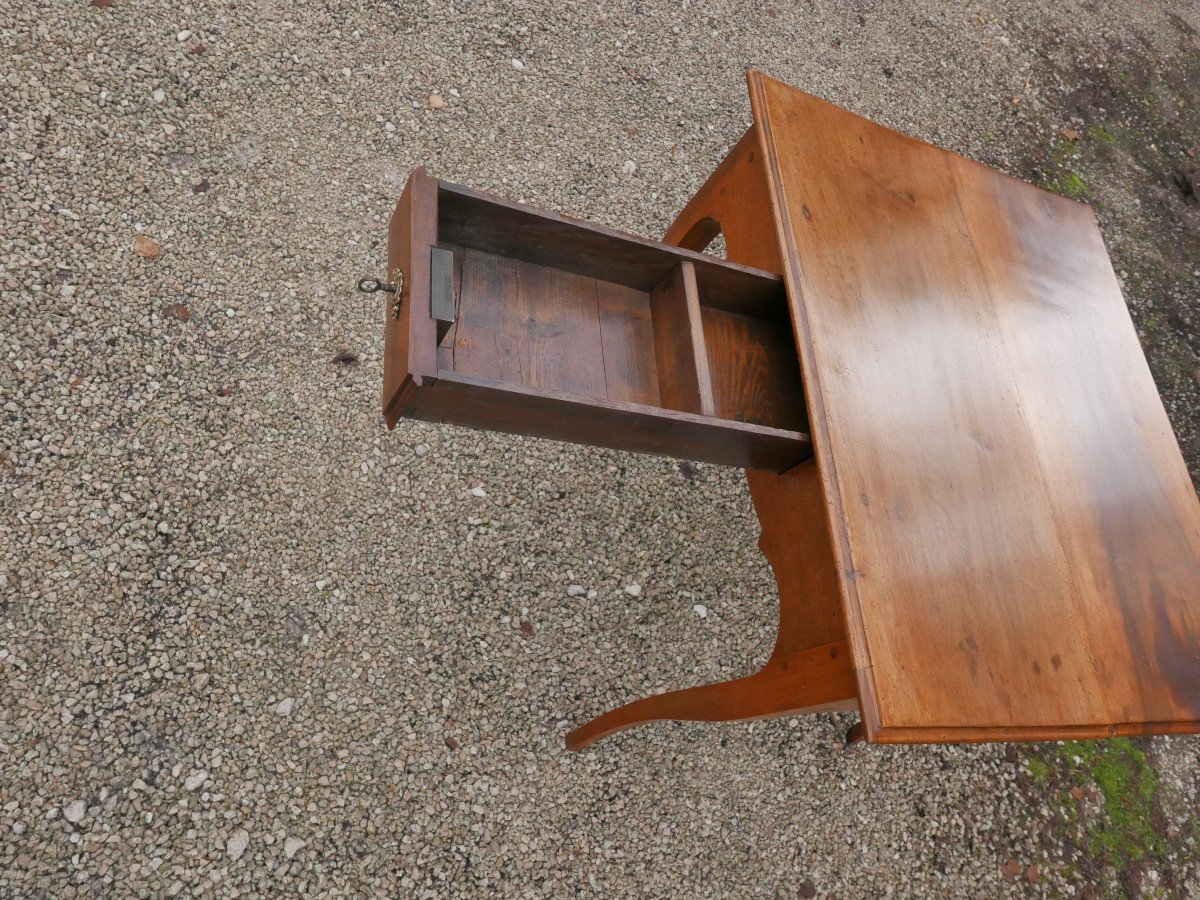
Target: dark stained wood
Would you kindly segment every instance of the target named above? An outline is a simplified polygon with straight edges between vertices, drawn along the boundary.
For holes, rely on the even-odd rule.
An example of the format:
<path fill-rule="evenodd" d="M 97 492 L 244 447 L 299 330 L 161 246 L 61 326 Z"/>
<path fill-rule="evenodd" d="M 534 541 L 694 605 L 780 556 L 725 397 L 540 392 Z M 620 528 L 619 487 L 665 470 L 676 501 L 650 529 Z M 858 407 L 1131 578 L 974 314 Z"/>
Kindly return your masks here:
<path fill-rule="evenodd" d="M 709 416 L 716 415 L 702 328 L 698 294 L 693 263 L 684 259 L 649 294 L 655 339 L 654 345 L 662 405 L 667 408 Z"/>
<path fill-rule="evenodd" d="M 406 228 L 400 212 L 393 220 L 393 242 L 405 251 L 406 296 L 401 325 L 422 338 L 405 338 L 406 354 L 387 352 L 384 378 L 393 391 L 386 409 L 389 426 L 405 416 L 726 464 L 782 471 L 810 457 L 811 446 L 801 429 L 770 425 L 786 416 L 747 415 L 741 407 L 728 409 L 750 422 L 722 421 L 714 406 L 700 306 L 718 316 L 721 309 L 766 318 L 787 315 L 780 276 L 602 229 L 433 181 L 420 172 L 411 178 L 403 208 L 413 219 Z M 433 244 L 454 253 L 455 318 L 439 347 L 427 302 L 412 301 L 413 291 L 428 291 L 428 253 Z M 778 383 L 787 384 L 796 366 L 794 355 L 772 356 L 752 347 L 739 356 L 779 366 Z M 721 386 L 727 396 L 759 397 L 763 387 L 753 384 Z M 761 366 L 726 367 L 729 377 L 759 378 Z M 419 189 L 425 205 L 417 208 L 406 198 Z M 408 363 L 410 345 L 420 353 L 421 364 Z"/>
<path fill-rule="evenodd" d="M 774 283 L 761 283 L 761 289 L 740 292 L 729 289 L 728 284 L 717 284 L 706 267 L 695 267 L 698 295 L 704 308 L 718 310 L 783 326 L 777 330 L 792 348 L 791 356 L 796 357 L 789 325 L 790 320 L 785 288 L 782 279 Z"/>
<path fill-rule="evenodd" d="M 650 299 L 644 291 L 596 279 L 596 289 L 605 384 L 608 400 L 656 406 L 670 406 L 660 401 L 660 376 L 655 364 L 655 334 L 651 316 Z"/>
<path fill-rule="evenodd" d="M 462 271 L 465 248 L 455 244 L 439 241 L 436 246 L 449 251 L 454 255 L 453 280 L 453 289 L 456 310 L 459 309 L 462 290 Z M 454 354 L 454 335 L 457 325 L 457 318 L 449 331 L 438 345 L 436 356 L 438 369 L 454 368 L 453 362 Z"/>
<path fill-rule="evenodd" d="M 708 722 L 752 719 L 792 714 L 854 709 L 854 678 L 846 642 L 840 641 L 772 658 L 762 670 L 745 678 L 675 691 L 638 700 L 599 716 L 569 734 L 566 741 L 567 749 L 578 751 L 609 735 L 640 724 L 665 720 L 703 721 Z"/>
<path fill-rule="evenodd" d="M 807 419 L 797 356 L 791 331 L 786 292 L 756 294 L 752 303 L 723 303 L 701 288 L 706 308 L 705 330 L 712 371 L 720 366 L 735 367 L 744 360 L 750 373 L 762 373 L 764 366 L 751 365 L 758 351 L 774 371 L 766 384 L 759 377 L 746 384 L 735 378 L 714 376 L 714 390 L 725 392 L 725 411 L 717 414 L 730 418 L 752 415 L 756 406 L 766 406 L 765 418 L 776 424 L 787 422 L 802 428 Z M 770 202 L 765 169 L 756 131 L 750 127 L 668 229 L 664 241 L 700 251 L 719 233 L 725 236 L 727 261 L 768 271 L 782 271 L 782 263 L 773 219 L 768 214 Z M 739 330 L 760 348 L 743 348 L 738 340 L 724 341 L 725 336 Z M 737 402 L 738 392 L 760 397 L 760 403 L 742 406 Z M 782 327 L 713 314 L 712 310 L 720 310 Z"/>
<path fill-rule="evenodd" d="M 683 258 L 692 261 L 711 305 L 754 303 L 758 296 L 774 297 L 782 284 L 775 275 L 547 211 L 540 210 L 442 181 L 438 183 L 439 239 L 493 253 L 648 291 L 662 280 Z"/>
<path fill-rule="evenodd" d="M 782 474 L 748 471 L 751 492 L 761 525 L 759 546 L 772 566 L 780 593 L 779 625 L 776 643 L 766 668 L 749 678 L 684 690 L 635 701 L 588 722 L 567 737 L 567 748 L 578 751 L 610 734 L 646 722 L 671 719 L 735 720 L 802 713 L 858 709 L 856 682 L 848 662 L 838 580 L 820 477 L 811 459 Z M 786 312 L 786 298 L 778 293 L 773 302 L 760 297 L 753 307 L 733 307 L 761 318 L 702 307 L 707 355 L 715 358 L 713 384 L 742 384 L 745 375 L 735 374 L 740 367 L 759 371 L 741 391 L 724 390 L 717 412 L 735 418 L 747 408 L 771 415 L 778 403 L 783 416 L 804 416 L 799 373 Z M 737 145 L 668 231 L 668 238 L 700 240 L 694 235 L 726 230 L 727 253 L 737 261 L 770 264 L 776 253 L 771 220 L 738 207 L 725 207 L 723 197 L 767 199 L 766 176 L 751 133 Z M 774 353 L 791 361 L 774 376 L 767 363 L 741 362 L 743 355 Z M 823 666 L 830 677 L 817 688 L 808 677 L 794 677 L 797 671 L 811 671 L 797 661 Z"/>
<path fill-rule="evenodd" d="M 506 316 L 505 302 L 510 302 L 518 293 L 517 270 L 510 259 L 462 247 L 458 255 L 462 258 L 459 300 L 455 324 L 447 336 L 450 352 L 450 365 L 441 367 L 488 379 L 498 380 L 502 377 L 499 344 Z M 494 298 L 503 298 L 504 302 L 489 302 Z"/>
<path fill-rule="evenodd" d="M 390 424 L 402 415 L 755 468 L 748 480 L 780 592 L 780 631 L 769 663 L 755 676 L 640 700 L 591 721 L 567 738 L 573 750 L 634 724 L 666 718 L 721 720 L 859 707 L 864 723 L 847 738 L 886 742 L 1055 739 L 1200 731 L 1200 508 L 1089 209 L 859 118 L 755 72 L 749 78 L 755 122 L 667 232 L 667 246 L 413 175 L 389 229 L 389 274 L 405 269 L 406 293 L 428 291 L 428 247 L 435 241 L 454 248 L 459 318 L 439 351 L 427 304 L 406 302 L 401 320 L 387 323 L 384 406 Z M 699 254 L 718 233 L 725 236 L 728 261 Z"/>
<path fill-rule="evenodd" d="M 744 468 L 785 471 L 812 456 L 806 434 L 718 419 L 656 407 L 582 397 L 547 389 L 483 379 L 445 370 L 408 398 L 404 416 L 448 424 L 465 424 L 484 429 L 660 455 L 672 456 Z"/>
<path fill-rule="evenodd" d="M 383 411 L 390 424 L 394 423 L 399 402 L 436 373 L 436 326 L 429 314 L 429 249 L 437 238 L 437 182 L 425 174 L 424 168 L 417 168 L 411 175 L 390 220 L 388 236 L 388 281 L 394 283 L 402 271 L 404 280 L 401 296 L 401 315 L 398 319 L 392 316 L 393 294 L 382 293 L 385 324 Z"/>
<path fill-rule="evenodd" d="M 879 126 L 754 72 L 750 84 L 786 276 L 867 738 L 872 741 L 1025 740 L 1200 731 L 1200 506 L 1150 374 L 1090 209 Z"/>
<path fill-rule="evenodd" d="M 500 362 L 500 379 L 507 382 L 554 389 L 584 397 L 606 397 L 600 326 L 596 295 L 596 279 L 521 261 L 492 256 L 497 265 L 512 270 L 515 293 L 510 296 L 488 296 L 472 298 L 478 304 L 496 306 L 500 311 L 500 328 L 495 340 Z"/>
<path fill-rule="evenodd" d="M 440 355 L 441 367 L 481 378 L 554 389 L 583 396 L 653 405 L 659 404 L 648 297 L 642 292 L 607 282 L 466 248 L 464 255 L 465 284 L 452 337 L 452 355 Z"/>

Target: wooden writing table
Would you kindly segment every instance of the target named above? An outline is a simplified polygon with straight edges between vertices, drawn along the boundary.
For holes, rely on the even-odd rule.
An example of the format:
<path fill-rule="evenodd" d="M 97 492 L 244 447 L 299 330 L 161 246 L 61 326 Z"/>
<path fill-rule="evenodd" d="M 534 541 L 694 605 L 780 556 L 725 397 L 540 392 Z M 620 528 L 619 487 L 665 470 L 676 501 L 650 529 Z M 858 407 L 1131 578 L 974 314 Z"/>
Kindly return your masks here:
<path fill-rule="evenodd" d="M 745 467 L 780 594 L 779 636 L 766 668 L 751 677 L 640 699 L 588 722 L 567 737 L 573 750 L 634 724 L 663 719 L 730 720 L 830 710 L 860 710 L 859 736 L 873 742 L 1036 740 L 1200 731 L 1200 506 L 1139 344 L 1091 209 L 863 119 L 753 71 L 749 78 L 754 124 L 658 243 L 512 204 L 413 173 L 389 229 L 389 274 L 401 289 L 388 297 L 384 409 L 389 425 L 409 416 Z M 699 252 L 723 233 L 726 261 Z"/>

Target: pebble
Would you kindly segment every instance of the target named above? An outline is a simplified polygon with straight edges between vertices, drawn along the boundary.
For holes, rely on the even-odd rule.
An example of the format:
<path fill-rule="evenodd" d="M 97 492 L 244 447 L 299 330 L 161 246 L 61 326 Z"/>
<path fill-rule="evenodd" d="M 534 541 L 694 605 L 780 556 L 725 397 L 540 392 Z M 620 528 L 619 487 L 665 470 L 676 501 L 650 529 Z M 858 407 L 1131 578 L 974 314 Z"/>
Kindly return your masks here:
<path fill-rule="evenodd" d="M 622 166 L 622 172 L 629 177 L 636 173 L 638 167 L 635 161 L 631 159 L 627 159 Z"/>
<path fill-rule="evenodd" d="M 237 830 L 231 835 L 226 844 L 226 851 L 231 861 L 237 861 L 243 854 L 249 845 L 250 839 L 250 833 L 244 828 Z"/>
<path fill-rule="evenodd" d="M 635 582 L 625 586 L 624 591 L 628 594 L 635 597 L 640 596 L 642 592 L 642 586 Z"/>
<path fill-rule="evenodd" d="M 567 595 L 573 597 L 583 595 L 586 593 L 586 589 L 582 586 L 577 584 L 570 584 L 567 589 Z"/>
<path fill-rule="evenodd" d="M 285 840 L 284 847 L 284 854 L 287 859 L 292 859 L 299 850 L 306 846 L 306 841 L 293 837 L 289 837 Z"/>
<path fill-rule="evenodd" d="M 525 67 L 522 61 L 515 58 L 511 60 L 511 64 L 514 69 L 518 71 L 523 71 Z"/>
<path fill-rule="evenodd" d="M 693 610 L 699 618 L 706 618 L 708 614 L 708 610 L 706 606 L 702 604 L 693 604 Z"/>
<path fill-rule="evenodd" d="M 275 712 L 281 716 L 289 716 L 292 711 L 294 703 L 294 698 L 288 696 L 278 703 L 275 708 Z"/>
<path fill-rule="evenodd" d="M 187 41 L 191 37 L 192 33 L 191 31 L 185 29 L 178 32 L 176 36 L 177 41 L 181 43 Z"/>
<path fill-rule="evenodd" d="M 482 498 L 487 496 L 486 492 L 481 486 L 475 486 L 470 491 L 471 495 L 478 498 Z"/>
<path fill-rule="evenodd" d="M 204 770 L 195 770 L 184 781 L 185 790 L 190 792 L 196 790 L 204 783 L 209 774 Z"/>
<path fill-rule="evenodd" d="M 87 810 L 86 802 L 82 800 L 75 800 L 63 807 L 63 816 L 69 822 L 74 823 L 78 823 L 85 817 Z"/>
<path fill-rule="evenodd" d="M 145 235 L 137 235 L 134 240 L 133 245 L 133 249 L 136 254 L 147 259 L 152 259 L 160 255 L 161 251 L 161 246 L 153 239 Z"/>

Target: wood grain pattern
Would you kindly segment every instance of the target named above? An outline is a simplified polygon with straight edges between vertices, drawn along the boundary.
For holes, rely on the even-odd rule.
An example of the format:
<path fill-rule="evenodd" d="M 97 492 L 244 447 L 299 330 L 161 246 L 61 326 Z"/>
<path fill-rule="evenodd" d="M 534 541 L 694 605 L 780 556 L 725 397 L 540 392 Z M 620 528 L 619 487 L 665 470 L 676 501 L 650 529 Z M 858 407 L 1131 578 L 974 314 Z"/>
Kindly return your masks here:
<path fill-rule="evenodd" d="M 698 294 L 693 263 L 684 260 L 650 291 L 650 305 L 655 339 L 654 344 L 662 405 L 667 408 L 709 416 L 715 415 L 715 404 L 702 328 Z"/>
<path fill-rule="evenodd" d="M 572 442 L 774 472 L 785 471 L 812 457 L 807 435 L 753 424 L 732 422 L 658 407 L 579 396 L 549 389 L 483 379 L 455 372 L 444 371 L 406 399 L 405 417 Z"/>
<path fill-rule="evenodd" d="M 452 252 L 454 258 L 453 273 L 453 292 L 456 312 L 455 321 L 438 345 L 436 355 L 436 362 L 439 369 L 453 368 L 454 350 L 454 337 L 458 322 L 458 314 L 461 304 L 463 260 L 465 256 L 465 248 L 458 245 L 438 240 L 436 247 Z"/>
<path fill-rule="evenodd" d="M 780 316 L 783 286 L 780 276 L 619 233 L 434 181 L 419 171 L 414 174 L 390 229 L 394 257 L 406 267 L 404 315 L 390 327 L 384 377 L 388 386 L 387 423 L 393 427 L 400 415 L 732 465 L 782 471 L 812 456 L 807 435 L 796 429 L 716 420 L 699 311 L 700 299 L 716 308 L 754 316 Z M 439 347 L 428 309 L 429 252 L 434 243 L 454 254 L 455 318 Z M 657 330 L 650 297 L 673 272 L 679 273 L 684 332 L 691 341 L 690 357 L 677 352 L 660 371 L 658 357 L 675 338 L 667 321 Z M 676 379 L 694 382 L 695 403 L 662 396 L 662 384 L 670 395 Z"/>
<path fill-rule="evenodd" d="M 463 253 L 464 287 L 457 320 L 452 332 L 453 354 L 449 360 L 442 354 L 443 367 L 472 376 L 554 389 L 583 396 L 653 405 L 659 402 L 648 297 L 645 292 L 489 253 L 466 249 Z"/>
<path fill-rule="evenodd" d="M 461 253 L 463 259 L 459 305 L 455 325 L 447 336 L 451 341 L 451 369 L 482 378 L 501 380 L 501 364 L 498 343 L 506 314 L 505 305 L 519 292 L 516 268 L 509 259 L 464 248 Z"/>
<path fill-rule="evenodd" d="M 501 380 L 536 387 L 547 387 L 586 397 L 606 397 L 606 389 L 595 279 L 572 273 L 488 254 L 497 265 L 511 269 L 514 274 L 515 293 L 509 296 L 476 298 L 480 304 L 494 304 L 500 308 L 501 327 L 496 336 Z"/>
<path fill-rule="evenodd" d="M 658 283 L 682 259 L 691 260 L 716 296 L 753 297 L 757 291 L 772 294 L 778 290 L 779 281 L 768 273 L 605 227 L 593 223 L 525 205 L 438 180 L 439 239 L 644 290 Z"/>
<path fill-rule="evenodd" d="M 781 474 L 760 471 L 746 473 L 761 532 L 758 545 L 772 566 L 779 593 L 779 627 L 773 657 L 845 638 L 836 561 L 832 549 L 830 521 L 816 464 L 809 461 Z M 767 177 L 756 130 L 752 127 L 737 143 L 666 232 L 666 242 L 696 241 L 690 248 L 701 250 L 714 228 L 725 235 L 727 257 L 740 264 L 777 271 L 782 269 L 779 241 L 771 215 Z"/>
<path fill-rule="evenodd" d="M 578 751 L 613 733 L 643 723 L 668 719 L 724 721 L 858 708 L 856 683 L 847 657 L 837 578 L 820 479 L 812 460 L 779 475 L 762 472 L 748 472 L 754 502 L 762 527 L 759 545 L 773 568 L 780 592 L 779 629 L 772 656 L 763 670 L 747 678 L 672 692 L 638 700 L 599 716 L 567 735 L 567 748 Z M 723 310 L 693 310 L 703 316 L 705 352 L 715 358 L 714 383 L 720 385 L 719 413 L 735 419 L 743 418 L 748 407 L 758 414 L 772 409 L 771 402 L 760 398 L 784 392 L 782 403 L 802 407 L 797 366 L 787 326 L 776 317 L 766 321 Z M 735 228 L 727 233 L 727 252 L 770 263 L 770 235 L 749 230 L 762 228 L 762 219 L 739 207 L 723 205 L 724 197 L 766 197 L 765 170 L 754 162 L 755 147 L 743 138 L 668 231 L 668 240 L 693 241 L 698 250 L 732 221 Z M 774 378 L 756 356 L 782 350 L 790 365 Z"/>
<path fill-rule="evenodd" d="M 783 273 L 783 260 L 780 240 L 771 212 L 772 206 L 758 132 L 755 126 L 751 126 L 681 212 L 665 234 L 664 242 L 698 252 L 702 251 L 718 233 L 723 233 L 726 241 L 726 257 L 730 261 L 774 273 Z"/>
<path fill-rule="evenodd" d="M 845 639 L 845 631 L 838 580 L 826 518 L 827 514 L 816 464 L 810 460 L 781 475 L 748 472 L 755 509 L 761 525 L 759 546 L 772 567 L 780 594 L 779 628 L 772 658 Z"/>
<path fill-rule="evenodd" d="M 626 402 L 657 406 L 661 404 L 659 390 L 659 378 L 654 355 L 655 336 L 652 323 L 649 297 L 645 292 L 597 279 L 596 286 L 602 356 L 605 380 L 605 397 L 616 402 Z"/>
<path fill-rule="evenodd" d="M 387 280 L 394 283 L 399 273 L 403 273 L 404 284 L 401 294 L 401 316 L 397 319 L 390 313 L 394 295 L 382 293 L 384 322 L 384 378 L 382 402 L 384 415 L 390 426 L 394 426 L 404 398 L 436 374 L 436 324 L 430 317 L 428 304 L 430 269 L 429 249 L 437 239 L 438 199 L 437 183 L 419 167 L 411 175 L 390 220 L 388 234 L 388 265 Z"/>
<path fill-rule="evenodd" d="M 715 398 L 716 414 L 722 418 L 799 430 L 807 430 L 807 420 L 798 362 L 790 328 L 785 322 L 769 321 L 705 307 L 702 312 L 703 332 Z"/>
<path fill-rule="evenodd" d="M 1200 506 L 1145 361 L 1090 209 L 879 126 L 766 77 L 750 73 L 752 105 L 763 146 L 808 400 L 867 735 L 873 741 L 1004 740 L 1200 730 Z"/>
<path fill-rule="evenodd" d="M 569 734 L 566 741 L 567 749 L 578 751 L 609 735 L 637 725 L 664 720 L 704 721 L 708 722 L 752 719 L 794 714 L 854 709 L 854 677 L 846 642 L 840 641 L 772 658 L 762 670 L 745 678 L 674 691 L 637 700 L 597 717 Z"/>

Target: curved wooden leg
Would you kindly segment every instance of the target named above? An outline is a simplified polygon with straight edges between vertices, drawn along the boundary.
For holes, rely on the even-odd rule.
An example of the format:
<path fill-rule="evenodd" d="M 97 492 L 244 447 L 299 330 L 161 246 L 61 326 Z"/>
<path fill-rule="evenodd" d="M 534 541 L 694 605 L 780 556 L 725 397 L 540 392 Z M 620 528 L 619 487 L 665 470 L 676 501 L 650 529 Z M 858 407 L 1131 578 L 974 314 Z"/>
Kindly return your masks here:
<path fill-rule="evenodd" d="M 762 528 L 759 545 L 772 566 L 780 593 L 779 633 L 771 658 L 762 671 L 745 678 L 676 691 L 638 700 L 593 719 L 567 736 L 567 748 L 578 751 L 608 735 L 639 724 L 660 720 L 725 721 L 814 712 L 857 709 L 857 688 L 840 609 L 838 582 L 820 481 L 815 462 L 810 461 L 782 474 L 748 472 L 749 485 Z M 781 259 L 771 214 L 771 205 L 756 132 L 750 128 L 668 230 L 665 242 L 700 251 L 719 233 L 724 233 L 729 260 L 777 272 L 781 270 Z"/>
<path fill-rule="evenodd" d="M 760 672 L 744 678 L 666 693 L 638 700 L 599 716 L 569 734 L 566 741 L 567 749 L 578 751 L 607 736 L 639 724 L 663 720 L 718 721 L 743 720 L 793 714 L 856 708 L 855 680 L 846 643 L 840 641 L 772 659 Z"/>
<path fill-rule="evenodd" d="M 783 474 L 748 472 L 753 499 L 762 529 L 759 545 L 772 566 L 780 595 L 779 630 L 772 656 L 764 670 L 745 678 L 676 691 L 638 700 L 602 715 L 572 732 L 567 739 L 568 748 L 576 751 L 614 732 L 647 722 L 663 720 L 727 721 L 826 711 L 857 709 L 856 684 L 840 611 L 836 573 L 816 465 L 811 460 Z"/>
<path fill-rule="evenodd" d="M 737 143 L 668 229 L 663 242 L 701 252 L 719 234 L 724 234 L 726 241 L 726 256 L 731 261 L 777 273 L 782 273 L 782 259 L 774 224 L 768 185 L 756 129 L 752 126 Z"/>
<path fill-rule="evenodd" d="M 782 474 L 750 471 L 747 477 L 761 530 L 759 546 L 772 567 L 779 592 L 779 628 L 772 659 L 811 647 L 844 639 L 846 635 L 839 599 L 839 586 L 819 475 L 815 462 L 810 460 Z"/>

